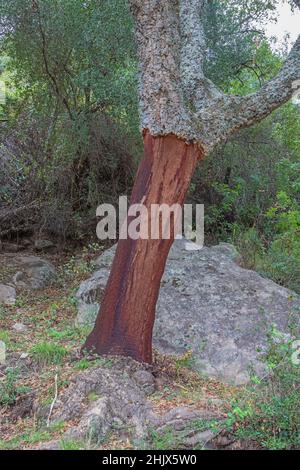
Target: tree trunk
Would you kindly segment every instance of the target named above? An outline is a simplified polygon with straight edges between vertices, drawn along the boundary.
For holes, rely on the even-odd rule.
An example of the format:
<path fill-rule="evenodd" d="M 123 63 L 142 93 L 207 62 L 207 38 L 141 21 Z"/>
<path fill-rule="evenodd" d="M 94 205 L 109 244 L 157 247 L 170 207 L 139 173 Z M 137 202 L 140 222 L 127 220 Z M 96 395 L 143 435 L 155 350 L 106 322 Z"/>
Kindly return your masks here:
<path fill-rule="evenodd" d="M 143 239 L 133 240 L 129 238 L 119 240 L 116 253 L 104 296 L 94 329 L 85 342 L 84 349 L 101 354 L 113 354 L 133 357 L 136 360 L 151 363 L 152 359 L 152 333 L 155 317 L 155 311 L 161 280 L 170 248 L 174 240 L 174 234 L 171 229 L 171 239 L 163 239 L 160 234 L 159 239 Z M 147 131 L 144 136 L 144 156 L 139 168 L 135 182 L 131 199 L 131 204 L 143 203 L 149 211 L 152 204 L 183 204 L 198 158 L 203 158 L 203 152 L 194 144 L 189 144 L 173 135 L 154 137 Z"/>

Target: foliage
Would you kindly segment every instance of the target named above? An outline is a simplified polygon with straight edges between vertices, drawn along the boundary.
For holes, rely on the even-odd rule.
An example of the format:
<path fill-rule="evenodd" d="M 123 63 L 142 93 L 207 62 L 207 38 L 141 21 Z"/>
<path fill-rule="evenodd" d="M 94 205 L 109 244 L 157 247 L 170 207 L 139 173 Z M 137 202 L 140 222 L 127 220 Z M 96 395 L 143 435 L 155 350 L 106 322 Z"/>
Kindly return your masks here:
<path fill-rule="evenodd" d="M 226 91 L 231 91 L 231 85 L 234 80 L 236 84 L 249 84 L 253 87 L 257 87 L 269 74 L 270 68 L 265 56 L 262 52 L 267 46 L 263 29 L 263 25 L 276 18 L 275 11 L 278 2 L 266 0 L 213 0 L 208 2 L 207 11 L 205 19 L 205 30 L 207 41 L 208 53 L 206 59 L 206 75 Z"/>
<path fill-rule="evenodd" d="M 0 178 L 0 197 L 5 209 L 2 218 L 0 214 L 2 233 L 9 233 L 14 226 L 19 230 L 38 229 L 63 238 L 70 237 L 79 238 L 89 230 L 90 224 L 95 222 L 95 209 L 102 201 L 114 203 L 120 193 L 131 187 L 135 152 L 134 145 L 138 140 L 138 122 L 135 60 L 132 36 L 132 22 L 126 0 L 102 1 L 101 6 L 94 0 L 42 1 L 14 0 L 9 2 L 0 1 L 0 13 L 5 34 L 0 42 L 0 51 L 6 59 L 4 65 L 8 89 L 16 90 L 1 111 L 5 116 L 5 125 L 0 128 L 0 166 L 2 171 Z M 17 213 L 17 221 L 15 208 L 22 207 Z"/>
<path fill-rule="evenodd" d="M 263 122 L 245 131 L 241 132 L 221 147 L 202 164 L 196 174 L 190 196 L 190 200 L 205 203 L 205 217 L 207 240 L 212 242 L 227 241 L 237 244 L 243 265 L 273 279 L 283 285 L 300 292 L 300 251 L 299 247 L 300 239 L 300 170 L 300 107 L 290 102 L 275 112 Z"/>
<path fill-rule="evenodd" d="M 286 339 L 274 328 L 269 335 L 269 346 L 264 358 L 267 370 L 270 375 L 266 380 L 261 380 L 255 376 L 251 379 L 254 384 L 240 399 L 236 399 L 232 404 L 232 410 L 228 415 L 227 422 L 228 428 L 233 431 L 236 438 L 258 441 L 264 447 L 271 450 L 299 448 L 300 442 L 300 411 L 298 406 L 300 397 L 300 375 L 299 366 L 292 364 L 293 342 Z"/>
<path fill-rule="evenodd" d="M 68 450 L 72 451 L 81 450 L 85 449 L 85 443 L 79 441 L 73 440 L 62 440 L 60 443 L 61 450 Z"/>
<path fill-rule="evenodd" d="M 0 37 L 0 69 L 8 90 L 6 106 L 0 106 L 5 123 L 0 128 L 0 199 L 4 209 L 0 213 L 1 231 L 3 235 L 33 231 L 43 231 L 63 239 L 70 237 L 78 239 L 89 236 L 95 225 L 95 209 L 102 202 L 116 202 L 119 195 L 130 191 L 137 158 L 141 150 L 138 126 L 137 91 L 137 71 L 132 21 L 126 0 L 66 0 L 9 0 L 0 0 L 0 10 L 2 33 Z M 272 18 L 276 3 L 267 0 L 235 1 L 214 0 L 208 3 L 205 21 L 208 50 L 206 74 L 227 92 L 242 93 L 255 89 L 275 72 L 280 64 L 277 55 L 271 54 L 262 32 L 261 23 Z"/>
<path fill-rule="evenodd" d="M 5 378 L 0 383 L 0 405 L 4 406 L 6 405 L 10 405 L 14 404 L 18 394 L 18 389 L 16 383 L 18 378 L 18 374 L 15 369 L 9 368 L 8 369 Z"/>

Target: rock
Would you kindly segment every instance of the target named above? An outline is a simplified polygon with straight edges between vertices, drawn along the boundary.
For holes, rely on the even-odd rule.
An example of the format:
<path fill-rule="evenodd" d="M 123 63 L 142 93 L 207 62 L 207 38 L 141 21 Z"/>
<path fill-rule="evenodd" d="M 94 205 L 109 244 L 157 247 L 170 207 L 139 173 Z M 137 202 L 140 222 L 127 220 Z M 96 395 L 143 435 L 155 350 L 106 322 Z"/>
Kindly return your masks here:
<path fill-rule="evenodd" d="M 61 439 L 65 441 L 83 441 L 95 446 L 104 440 L 111 432 L 118 433 L 119 438 L 127 443 L 128 439 L 139 447 L 143 445 L 151 445 L 153 433 L 162 435 L 169 434 L 171 428 L 177 448 L 188 448 L 193 441 L 193 446 L 203 445 L 216 434 L 212 433 L 205 433 L 205 424 L 211 420 L 215 423 L 221 421 L 217 414 L 208 410 L 199 410 L 188 407 L 175 408 L 163 414 L 157 414 L 153 409 L 153 405 L 147 397 L 148 390 L 145 394 L 145 385 L 153 382 L 154 378 L 149 370 L 149 366 L 137 363 L 129 358 L 112 358 L 113 365 L 96 367 L 87 370 L 73 378 L 68 388 L 61 393 L 54 405 L 51 417 L 51 424 L 63 421 L 70 424 Z M 38 417 L 46 419 L 49 414 L 49 408 L 43 408 L 38 411 Z M 204 424 L 204 429 L 199 430 L 199 425 Z M 91 393 L 96 399 L 90 400 Z"/>
<path fill-rule="evenodd" d="M 11 306 L 15 304 L 16 300 L 16 291 L 14 287 L 3 284 L 0 284 L 0 305 L 3 304 L 1 305 Z"/>
<path fill-rule="evenodd" d="M 250 366 L 260 376 L 266 371 L 260 357 L 267 346 L 266 336 L 273 324 L 288 338 L 289 334 L 289 320 L 300 305 L 299 296 L 252 271 L 241 268 L 235 263 L 236 251 L 231 245 L 225 244 L 199 250 L 197 246 L 188 241 L 189 250 L 184 240 L 176 240 L 170 252 L 159 296 L 154 333 L 154 345 L 162 352 L 168 354 L 181 354 L 188 350 L 193 350 L 194 367 L 202 373 L 237 385 L 247 383 L 250 377 L 249 370 Z M 100 256 L 96 262 L 97 270 L 91 278 L 81 284 L 77 293 L 78 305 L 77 323 L 93 325 L 99 306 L 116 247 L 112 247 Z M 193 244 L 196 249 L 190 249 Z"/>
<path fill-rule="evenodd" d="M 8 257 L 6 259 L 7 266 L 11 269 L 16 268 L 16 273 L 12 276 L 11 281 L 14 286 L 19 289 L 32 289 L 32 290 L 44 288 L 54 281 L 57 275 L 55 268 L 51 263 L 38 257 L 29 255 Z"/>
<path fill-rule="evenodd" d="M 190 436 L 187 440 L 186 443 L 188 448 L 193 448 L 198 447 L 202 444 L 206 449 L 207 444 L 215 437 L 215 432 L 214 432 L 210 430 L 205 430 L 207 431 L 200 432 Z"/>
<path fill-rule="evenodd" d="M 217 252 L 218 252 L 229 257 L 229 258 L 233 260 L 237 260 L 239 256 L 239 254 L 237 250 L 234 245 L 227 243 L 221 242 L 220 244 L 213 247 L 214 251 Z"/>
<path fill-rule="evenodd" d="M 151 395 L 155 390 L 155 379 L 152 373 L 143 370 L 139 370 L 133 374 L 133 378 L 137 383 L 144 391 L 147 395 Z"/>
<path fill-rule="evenodd" d="M 18 396 L 15 403 L 9 418 L 13 421 L 15 421 L 19 419 L 23 419 L 28 416 L 30 416 L 33 412 L 34 405 L 35 399 L 35 392 L 29 392 L 29 393 L 22 395 Z"/>
<path fill-rule="evenodd" d="M 33 372 L 37 369 L 36 364 L 32 360 L 27 353 L 18 353 L 7 351 L 4 357 L 5 361 L 1 364 L 0 360 L 0 376 L 3 376 L 8 369 L 13 369 L 16 371 L 16 375 L 20 378 L 25 378 L 31 376 Z M 1 353 L 1 343 L 0 345 L 0 355 Z"/>
<path fill-rule="evenodd" d="M 2 243 L 1 247 L 2 251 L 8 252 L 11 253 L 16 253 L 24 249 L 25 248 L 21 245 L 13 243 Z"/>
<path fill-rule="evenodd" d="M 151 414 L 151 405 L 147 402 L 144 390 L 138 386 L 136 382 L 131 375 L 144 366 L 128 359 L 120 358 L 112 368 L 98 367 L 88 370 L 78 375 L 65 392 L 57 401 L 54 406 L 52 416 L 52 422 L 77 420 L 78 424 L 74 427 L 67 431 L 66 438 L 71 439 L 88 439 L 94 442 L 104 437 L 114 427 L 125 427 L 134 429 L 134 434 L 140 438 L 145 435 L 147 419 Z M 38 411 L 38 416 L 45 416 L 46 412 L 42 409 Z M 95 401 L 88 400 L 91 395 L 99 398 Z"/>
<path fill-rule="evenodd" d="M 41 240 L 35 240 L 34 245 L 35 249 L 38 251 L 43 251 L 54 247 L 54 245 L 52 241 L 43 239 L 39 239 Z"/>
<path fill-rule="evenodd" d="M 24 360 L 28 358 L 29 357 L 29 353 L 21 353 L 20 357 L 19 358 L 20 360 Z"/>
<path fill-rule="evenodd" d="M 39 445 L 38 450 L 62 450 L 61 447 L 60 442 L 56 440 L 55 440 Z"/>
<path fill-rule="evenodd" d="M 0 340 L 0 366 L 4 366 L 6 362 L 6 346 L 4 342 Z"/>
<path fill-rule="evenodd" d="M 24 247 L 28 247 L 32 245 L 32 241 L 29 239 L 25 239 L 27 238 L 23 239 L 22 240 L 22 246 Z"/>
<path fill-rule="evenodd" d="M 28 327 L 25 325 L 21 323 L 17 323 L 12 326 L 12 329 L 18 333 L 24 333 L 28 331 Z"/>
<path fill-rule="evenodd" d="M 85 325 L 89 325 L 93 324 L 97 315 L 99 308 L 99 301 L 101 300 L 102 296 L 109 274 L 109 268 L 103 268 L 99 271 L 96 271 L 89 279 L 81 284 L 79 289 L 76 294 L 76 297 L 78 301 L 78 314 L 76 318 L 76 326 Z"/>

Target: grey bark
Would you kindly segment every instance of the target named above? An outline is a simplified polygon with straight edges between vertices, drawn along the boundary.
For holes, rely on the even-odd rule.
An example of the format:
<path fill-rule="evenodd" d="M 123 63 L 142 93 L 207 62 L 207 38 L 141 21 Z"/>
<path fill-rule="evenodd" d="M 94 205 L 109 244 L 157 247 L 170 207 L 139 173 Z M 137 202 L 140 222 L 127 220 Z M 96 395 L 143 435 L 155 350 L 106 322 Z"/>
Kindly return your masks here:
<path fill-rule="evenodd" d="M 244 97 L 223 94 L 203 73 L 203 64 L 206 52 L 205 37 L 201 20 L 207 0 L 128 0 L 136 23 L 136 36 L 140 68 L 140 109 L 142 130 L 148 129 L 153 136 L 172 134 L 191 142 L 198 143 L 207 153 L 236 130 L 249 126 L 265 117 L 273 110 L 288 100 L 300 87 L 300 35 L 298 38 L 281 71 L 257 92 Z"/>

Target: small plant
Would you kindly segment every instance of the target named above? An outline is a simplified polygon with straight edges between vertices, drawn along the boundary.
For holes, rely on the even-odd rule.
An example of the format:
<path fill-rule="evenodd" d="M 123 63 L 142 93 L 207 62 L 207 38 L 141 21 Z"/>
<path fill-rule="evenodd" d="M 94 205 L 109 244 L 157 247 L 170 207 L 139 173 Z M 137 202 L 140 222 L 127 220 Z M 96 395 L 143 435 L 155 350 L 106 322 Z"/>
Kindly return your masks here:
<path fill-rule="evenodd" d="M 182 368 L 185 368 L 192 369 L 195 364 L 195 359 L 193 355 L 193 351 L 187 351 L 186 353 L 177 359 L 176 358 L 175 366 L 177 371 L 178 371 Z"/>
<path fill-rule="evenodd" d="M 6 314 L 7 309 L 2 305 L 0 305 L 0 319 L 4 319 L 7 313 Z"/>
<path fill-rule="evenodd" d="M 76 370 L 80 370 L 80 371 L 88 369 L 91 365 L 91 361 L 85 358 L 83 358 L 76 363 L 74 367 Z"/>
<path fill-rule="evenodd" d="M 69 259 L 69 261 L 63 266 L 64 273 L 66 277 L 70 277 L 74 276 L 74 274 L 78 275 L 87 274 L 91 272 L 92 271 L 92 267 L 91 263 L 83 258 L 74 257 L 74 256 Z"/>
<path fill-rule="evenodd" d="M 237 247 L 242 256 L 243 265 L 249 269 L 254 269 L 257 265 L 258 261 L 263 254 L 263 245 L 259 235 L 255 228 L 250 228 L 241 234 L 237 242 Z"/>
<path fill-rule="evenodd" d="M 0 383 L 0 405 L 5 406 L 14 404 L 15 401 L 19 392 L 19 391 L 16 384 L 18 377 L 18 373 L 15 369 L 9 368 L 6 373 L 5 379 L 1 382 Z"/>
<path fill-rule="evenodd" d="M 11 343 L 10 336 L 8 332 L 4 330 L 0 330 L 0 341 L 3 341 L 5 343 L 6 347 L 10 347 Z"/>
<path fill-rule="evenodd" d="M 94 402 L 98 400 L 99 400 L 100 397 L 101 396 L 94 391 L 91 391 L 88 395 L 88 399 L 90 402 Z"/>
<path fill-rule="evenodd" d="M 51 440 L 51 435 L 49 432 L 41 430 L 31 430 L 27 432 L 19 435 L 3 443 L 3 448 L 12 450 L 15 449 L 19 449 L 23 445 L 27 444 L 32 445 L 43 442 L 47 442 L 47 441 Z"/>
<path fill-rule="evenodd" d="M 52 424 L 51 423 L 50 430 L 52 432 L 56 432 L 63 431 L 66 425 L 65 421 L 58 421 L 56 422 Z"/>
<path fill-rule="evenodd" d="M 175 436 L 174 435 L 174 431 L 171 427 L 167 427 L 162 431 L 159 432 L 153 429 L 150 430 L 150 433 L 151 447 L 156 450 L 167 450 L 176 449 L 177 441 Z"/>
<path fill-rule="evenodd" d="M 83 450 L 85 447 L 84 443 L 74 440 L 61 440 L 60 442 L 60 446 L 61 450 L 71 450 L 69 451 L 78 450 Z"/>
<path fill-rule="evenodd" d="M 67 353 L 67 350 L 63 346 L 53 343 L 42 342 L 33 346 L 30 351 L 36 361 L 42 366 L 54 364 L 60 364 Z"/>
<path fill-rule="evenodd" d="M 287 450 L 300 447 L 300 411 L 299 407 L 300 397 L 300 371 L 299 366 L 294 365 L 291 360 L 293 351 L 292 346 L 292 341 L 285 341 L 281 334 L 274 326 L 268 336 L 268 350 L 263 358 L 270 375 L 263 380 L 255 376 L 252 381 L 253 385 L 243 393 L 241 397 L 232 403 L 232 409 L 227 418 L 227 425 L 237 438 L 255 440 L 263 447 L 272 450 L 283 449 Z"/>

